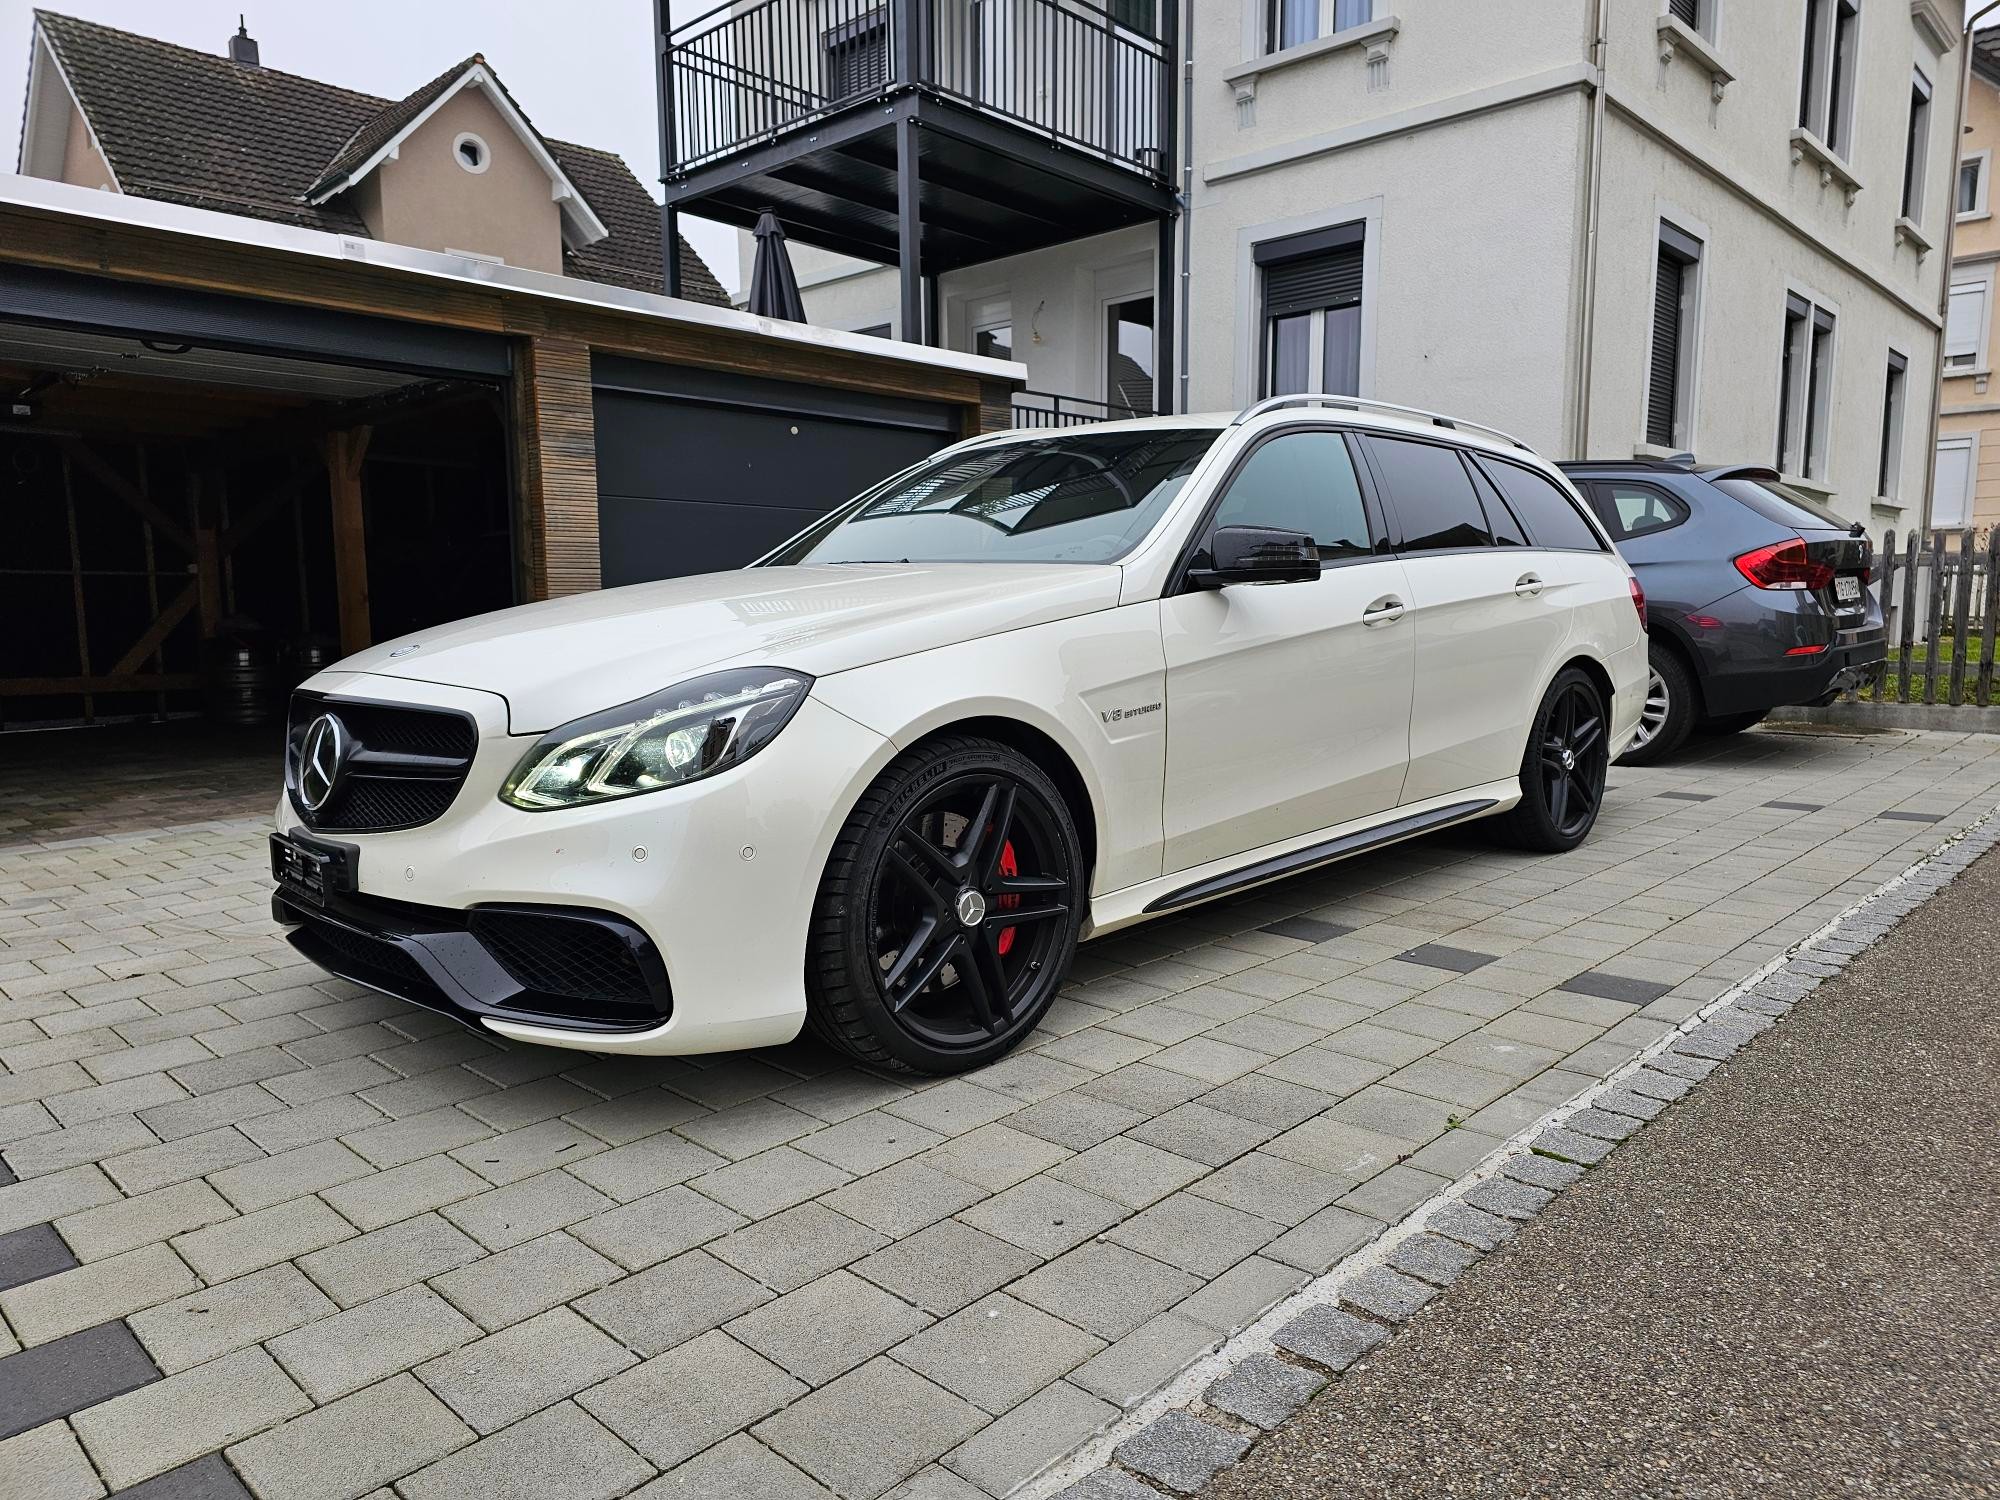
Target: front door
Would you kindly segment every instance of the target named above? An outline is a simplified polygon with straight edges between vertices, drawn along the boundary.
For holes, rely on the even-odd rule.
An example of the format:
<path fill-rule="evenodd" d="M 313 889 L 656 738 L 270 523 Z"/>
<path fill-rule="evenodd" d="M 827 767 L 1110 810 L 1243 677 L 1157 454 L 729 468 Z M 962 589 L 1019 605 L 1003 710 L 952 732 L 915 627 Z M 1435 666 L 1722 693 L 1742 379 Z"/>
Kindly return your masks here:
<path fill-rule="evenodd" d="M 1412 688 L 1412 632 L 1400 617 L 1408 592 L 1402 563 L 1376 553 L 1377 542 L 1346 435 L 1329 429 L 1290 429 L 1267 438 L 1241 463 L 1208 527 L 1263 526 L 1305 533 L 1318 543 L 1324 572 L 1316 581 L 1178 592 L 1161 601 L 1167 677 L 1166 871 L 1170 873 L 1385 811 L 1396 804 L 1405 773 Z"/>

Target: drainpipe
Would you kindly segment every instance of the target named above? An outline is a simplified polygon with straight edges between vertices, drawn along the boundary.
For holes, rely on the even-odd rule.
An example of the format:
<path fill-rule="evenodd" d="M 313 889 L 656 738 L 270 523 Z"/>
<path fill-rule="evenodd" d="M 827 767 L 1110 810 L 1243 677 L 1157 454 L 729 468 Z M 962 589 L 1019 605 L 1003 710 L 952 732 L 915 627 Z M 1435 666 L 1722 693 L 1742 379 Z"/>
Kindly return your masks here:
<path fill-rule="evenodd" d="M 1926 456 L 1925 477 L 1921 498 L 1923 529 L 1928 531 L 1932 524 L 1937 444 L 1941 422 L 1945 351 L 1957 215 L 1956 206 L 1959 174 L 1962 169 L 1963 141 L 1971 72 L 1972 36 L 1979 20 L 2000 6 L 2000 0 L 1990 0 L 1967 17 L 1962 30 L 1959 89 L 1956 103 L 1951 174 L 1946 183 L 1947 216 L 1938 311 L 1939 315 L 1928 428 L 1930 439 Z"/>
<path fill-rule="evenodd" d="M 1191 0 L 1181 7 L 1180 36 L 1182 78 L 1181 141 L 1182 164 L 1180 244 L 1177 373 L 1178 397 L 1173 410 L 1183 414 L 1190 410 L 1191 349 L 1193 326 L 1191 319 L 1191 253 L 1194 124 L 1194 65 L 1192 48 L 1195 4 Z"/>
<path fill-rule="evenodd" d="M 1590 119 L 1583 290 L 1578 314 L 1576 384 L 1572 399 L 1574 429 L 1572 458 L 1587 459 L 1591 408 L 1595 309 L 1598 279 L 1604 133 L 1606 121 L 1609 0 L 1596 0 L 1591 60 L 1596 74 Z"/>

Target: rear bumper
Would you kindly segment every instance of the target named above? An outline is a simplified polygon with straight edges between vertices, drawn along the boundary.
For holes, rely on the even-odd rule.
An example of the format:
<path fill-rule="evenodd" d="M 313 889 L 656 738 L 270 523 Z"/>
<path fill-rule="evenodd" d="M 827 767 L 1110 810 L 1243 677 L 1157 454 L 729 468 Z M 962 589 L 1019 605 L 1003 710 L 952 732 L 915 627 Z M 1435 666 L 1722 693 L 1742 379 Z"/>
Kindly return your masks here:
<path fill-rule="evenodd" d="M 1844 632 L 1823 652 L 1812 655 L 1774 657 L 1762 663 L 1745 663 L 1711 671 L 1702 684 L 1706 711 L 1714 717 L 1811 703 L 1832 693 L 1861 685 L 1886 658 L 1886 641 L 1879 623 L 1856 631 Z"/>

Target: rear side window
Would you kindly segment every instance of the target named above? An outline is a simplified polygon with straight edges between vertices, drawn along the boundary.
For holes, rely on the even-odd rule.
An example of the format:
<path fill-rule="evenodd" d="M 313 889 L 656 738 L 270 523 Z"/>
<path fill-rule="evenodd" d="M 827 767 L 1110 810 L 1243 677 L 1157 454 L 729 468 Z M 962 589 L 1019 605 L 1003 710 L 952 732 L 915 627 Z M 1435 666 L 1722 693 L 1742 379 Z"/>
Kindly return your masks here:
<path fill-rule="evenodd" d="M 1299 431 L 1280 434 L 1258 445 L 1231 482 L 1217 510 L 1212 527 L 1260 526 L 1302 533 L 1313 538 L 1324 561 L 1371 554 L 1372 543 L 1354 465 L 1343 435 L 1336 431 Z"/>
<path fill-rule="evenodd" d="M 1603 542 L 1565 491 L 1541 473 L 1504 460 L 1490 459 L 1482 455 L 1478 461 L 1504 494 L 1513 512 L 1522 520 L 1535 546 L 1546 549 L 1603 552 Z"/>
<path fill-rule="evenodd" d="M 1514 516 L 1492 483 L 1476 465 L 1467 463 L 1486 514 L 1489 530 L 1496 544 L 1502 547 L 1524 547 L 1528 545 L 1526 534 L 1518 519 Z"/>
<path fill-rule="evenodd" d="M 1392 541 L 1400 552 L 1492 546 L 1493 542 L 1478 495 L 1456 449 L 1435 444 L 1371 435 L 1367 440 L 1383 476 L 1393 509 Z"/>
<path fill-rule="evenodd" d="M 1678 525 L 1687 519 L 1690 513 L 1686 503 L 1653 486 L 1601 480 L 1593 486 L 1596 511 L 1616 540 L 1623 541 L 1665 530 Z"/>
<path fill-rule="evenodd" d="M 1830 529 L 1845 532 L 1851 530 L 1851 523 L 1819 505 L 1797 491 L 1774 481 L 1738 477 L 1712 481 L 1715 488 L 1736 499 L 1764 518 L 1792 530 Z"/>

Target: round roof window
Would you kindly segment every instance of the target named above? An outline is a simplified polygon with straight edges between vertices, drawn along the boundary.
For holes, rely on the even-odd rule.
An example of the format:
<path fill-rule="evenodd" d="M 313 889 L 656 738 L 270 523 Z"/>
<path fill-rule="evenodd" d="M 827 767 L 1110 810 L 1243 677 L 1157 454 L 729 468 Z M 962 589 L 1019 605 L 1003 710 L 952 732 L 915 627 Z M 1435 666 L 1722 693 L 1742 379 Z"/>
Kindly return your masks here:
<path fill-rule="evenodd" d="M 454 158 L 464 170 L 476 174 L 485 172 L 490 164 L 490 151 L 484 140 L 477 135 L 468 132 L 457 135 L 453 145 Z"/>

